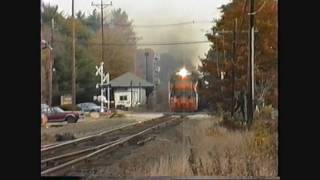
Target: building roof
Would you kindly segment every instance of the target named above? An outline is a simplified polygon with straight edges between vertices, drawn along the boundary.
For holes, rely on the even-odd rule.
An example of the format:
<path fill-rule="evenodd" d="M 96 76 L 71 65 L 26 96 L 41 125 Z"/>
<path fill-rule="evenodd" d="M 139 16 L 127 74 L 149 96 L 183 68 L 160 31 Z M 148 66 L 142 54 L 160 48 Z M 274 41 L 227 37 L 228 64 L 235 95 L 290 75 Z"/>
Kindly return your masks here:
<path fill-rule="evenodd" d="M 135 87 L 139 87 L 139 82 L 142 88 L 143 87 L 147 87 L 151 88 L 154 87 L 153 83 L 151 83 L 129 72 L 126 73 L 110 81 L 111 87 L 130 87 L 131 85 L 131 80 L 132 82 L 132 86 Z"/>

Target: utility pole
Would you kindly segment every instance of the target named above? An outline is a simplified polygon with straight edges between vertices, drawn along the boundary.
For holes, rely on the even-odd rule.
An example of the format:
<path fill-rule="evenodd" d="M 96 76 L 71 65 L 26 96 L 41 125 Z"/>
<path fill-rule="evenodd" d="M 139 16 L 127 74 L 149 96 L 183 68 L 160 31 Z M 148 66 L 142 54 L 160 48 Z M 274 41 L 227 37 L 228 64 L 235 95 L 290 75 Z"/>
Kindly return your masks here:
<path fill-rule="evenodd" d="M 216 60 L 217 72 L 217 76 L 220 77 L 219 62 L 219 58 L 218 43 L 218 39 L 215 40 L 216 44 L 215 42 L 216 50 L 216 54 L 217 62 Z"/>
<path fill-rule="evenodd" d="M 235 19 L 234 22 L 233 39 L 233 53 L 232 70 L 232 101 L 231 114 L 232 118 L 234 116 L 235 100 L 235 65 L 237 56 L 236 55 L 237 39 L 236 35 L 237 29 L 237 19 Z"/>
<path fill-rule="evenodd" d="M 249 26 L 249 45 L 248 72 L 248 118 L 249 124 L 250 126 L 253 120 L 253 110 L 254 104 L 253 106 L 254 100 L 254 0 L 250 0 Z"/>
<path fill-rule="evenodd" d="M 225 60 L 225 50 L 224 46 L 225 38 L 225 33 L 223 28 L 222 30 L 222 41 L 223 55 L 223 60 L 225 63 L 226 58 Z"/>
<path fill-rule="evenodd" d="M 100 44 L 102 44 L 101 49 L 101 61 L 104 62 L 104 27 L 103 18 L 104 20 L 103 10 L 104 8 L 110 5 L 111 7 L 112 5 L 112 0 L 110 4 L 103 4 L 103 0 L 101 0 L 101 3 L 99 4 L 94 4 L 92 1 L 91 5 L 93 6 L 100 7 L 101 11 L 101 29 L 102 27 L 101 35 L 101 39 L 102 43 Z"/>
<path fill-rule="evenodd" d="M 254 53 L 254 33 L 258 33 L 258 32 L 253 26 L 253 17 L 254 13 L 249 13 L 250 17 L 250 22 L 249 31 L 242 31 L 238 33 L 239 34 L 245 33 L 248 34 L 249 38 L 249 51 L 247 77 L 247 90 L 248 94 L 245 95 L 248 95 L 245 100 L 249 103 L 244 105 L 246 105 L 247 112 L 246 110 L 245 116 L 249 119 L 247 120 L 250 122 L 253 118 L 253 114 L 254 84 Z M 238 42 L 237 44 L 237 20 L 235 20 L 234 29 L 233 31 L 227 30 L 222 29 L 222 31 L 217 31 L 216 33 L 219 38 L 221 33 L 222 35 L 226 34 L 230 34 L 233 33 L 234 35 L 234 47 L 233 45 L 234 53 L 233 62 L 234 64 L 236 60 L 236 49 Z M 235 84 L 235 74 L 234 65 L 233 63 L 232 69 L 232 86 L 233 92 L 234 94 Z M 224 36 L 222 36 L 222 38 L 223 58 L 225 58 L 224 41 Z M 255 11 L 253 6 L 254 2 L 251 2 L 252 6 L 250 6 L 251 8 L 251 12 Z M 219 64 L 217 61 L 217 69 L 219 72 Z M 219 54 L 217 54 L 217 59 L 219 62 Z M 221 73 L 221 78 L 219 79 L 223 79 L 222 76 L 225 75 Z M 234 113 L 234 109 L 232 107 L 232 114 Z M 218 48 L 216 48 L 216 53 L 218 53 Z M 232 103 L 234 103 L 234 97 L 233 98 Z M 220 76 L 219 73 L 218 71 L 218 76 Z M 216 40 L 216 44 L 217 42 L 219 40 Z M 223 69 L 223 67 L 220 68 Z M 251 116 L 251 120 L 250 119 Z"/>
<path fill-rule="evenodd" d="M 149 51 L 148 53 L 146 49 L 145 51 L 146 61 L 145 76 L 146 74 L 146 81 L 148 81 L 148 72 L 147 69 L 148 71 L 148 66 L 147 59 L 149 55 Z M 146 92 L 146 105 L 148 109 L 148 99 L 147 90 Z"/>
<path fill-rule="evenodd" d="M 146 49 L 145 51 L 146 62 L 145 75 L 146 81 L 148 81 L 148 70 L 147 72 L 148 68 L 148 64 L 147 60 L 149 55 L 149 51 L 148 53 Z"/>
<path fill-rule="evenodd" d="M 75 63 L 75 26 L 74 9 L 74 0 L 72 0 L 72 109 L 75 110 L 76 106 L 76 80 Z"/>
<path fill-rule="evenodd" d="M 133 99 L 132 94 L 133 96 L 133 88 L 132 90 L 133 86 L 133 83 L 132 85 L 133 81 L 131 79 L 130 84 L 130 92 L 131 90 L 130 99 L 130 103 L 131 101 L 130 105 L 132 109 L 132 103 Z"/>
<path fill-rule="evenodd" d="M 53 73 L 54 57 L 53 49 L 54 35 L 53 37 L 54 29 L 54 18 L 52 18 L 51 23 L 51 38 L 50 42 L 51 46 L 50 52 L 49 67 L 49 86 L 48 91 L 49 89 L 49 94 L 48 105 L 51 106 L 52 106 L 52 89 Z"/>
<path fill-rule="evenodd" d="M 141 103 L 141 82 L 139 82 L 139 106 Z"/>

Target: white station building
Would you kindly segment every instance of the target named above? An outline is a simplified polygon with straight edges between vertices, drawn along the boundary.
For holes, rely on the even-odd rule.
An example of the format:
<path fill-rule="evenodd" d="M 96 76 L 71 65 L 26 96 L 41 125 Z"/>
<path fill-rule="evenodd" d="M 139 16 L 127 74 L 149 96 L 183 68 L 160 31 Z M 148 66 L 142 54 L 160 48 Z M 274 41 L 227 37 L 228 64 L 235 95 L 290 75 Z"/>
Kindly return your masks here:
<path fill-rule="evenodd" d="M 146 104 L 147 100 L 147 98 L 152 91 L 153 91 L 154 86 L 155 85 L 129 72 L 126 73 L 110 81 L 109 84 L 105 84 L 104 87 L 111 87 L 111 102 L 114 101 L 114 105 L 113 106 L 118 109 L 136 107 L 136 106 Z"/>

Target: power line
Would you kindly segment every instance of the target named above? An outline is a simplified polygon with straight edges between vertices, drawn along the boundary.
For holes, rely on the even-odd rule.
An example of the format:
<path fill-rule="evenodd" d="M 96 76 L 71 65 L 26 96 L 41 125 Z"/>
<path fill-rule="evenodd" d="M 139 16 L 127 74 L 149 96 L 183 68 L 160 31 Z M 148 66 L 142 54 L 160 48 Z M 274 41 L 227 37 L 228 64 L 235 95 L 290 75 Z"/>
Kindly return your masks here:
<path fill-rule="evenodd" d="M 133 25 L 133 27 L 144 28 L 160 27 L 178 26 L 186 25 L 195 24 L 206 24 L 215 23 L 212 21 L 187 21 L 189 22 L 185 22 L 170 24 L 166 24 L 150 25 Z"/>
<path fill-rule="evenodd" d="M 205 21 L 189 21 L 176 23 L 170 24 L 162 24 L 146 25 L 141 24 L 139 25 L 134 25 L 131 23 L 123 24 L 111 23 L 107 23 L 108 26 L 114 26 L 123 27 L 127 27 L 131 26 L 137 28 L 155 28 L 164 27 L 177 26 L 181 26 L 193 24 L 210 24 L 215 22 L 213 21 L 209 21 L 203 20 Z"/>
<path fill-rule="evenodd" d="M 104 46 L 149 46 L 172 45 L 179 45 L 196 44 L 211 43 L 211 41 L 204 40 L 202 41 L 191 41 L 173 42 L 161 42 L 143 43 L 106 43 L 102 45 Z M 100 46 L 103 44 L 99 43 L 86 43 L 84 42 L 80 44 L 83 44 L 96 46 Z M 54 41 L 57 43 L 66 43 L 63 41 Z"/>

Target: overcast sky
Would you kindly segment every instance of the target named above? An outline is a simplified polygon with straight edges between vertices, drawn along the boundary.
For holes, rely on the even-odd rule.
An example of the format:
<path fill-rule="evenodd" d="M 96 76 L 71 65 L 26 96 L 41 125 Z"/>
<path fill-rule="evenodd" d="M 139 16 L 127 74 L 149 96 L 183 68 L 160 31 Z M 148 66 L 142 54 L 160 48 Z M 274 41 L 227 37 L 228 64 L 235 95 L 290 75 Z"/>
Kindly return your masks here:
<path fill-rule="evenodd" d="M 220 16 L 218 7 L 231 1 L 229 0 L 112 0 L 113 5 L 108 7 L 108 11 L 115 8 L 120 8 L 127 12 L 129 19 L 133 21 L 135 25 L 142 25 L 149 24 L 147 25 L 160 24 L 171 24 L 189 21 L 211 21 Z M 208 23 L 204 24 L 193 24 L 181 26 L 177 26 L 154 28 L 136 28 L 137 35 L 143 38 L 137 43 L 152 42 L 162 42 L 185 41 L 192 41 L 207 40 L 204 35 L 206 31 L 210 30 L 213 24 Z M 179 49 L 181 50 L 180 54 L 184 54 L 184 49 L 188 49 L 189 53 L 185 53 L 188 56 L 196 60 L 198 56 L 204 57 L 202 56 L 209 50 L 209 44 L 197 44 L 195 45 L 180 45 Z M 58 5 L 59 11 L 63 11 L 65 15 L 70 15 L 72 2 L 71 0 L 42 0 L 45 4 L 49 3 L 52 5 Z M 95 7 L 91 7 L 91 2 L 100 3 L 100 0 L 75 0 L 75 12 L 80 10 L 85 12 L 86 14 L 90 14 Z M 173 48 L 169 46 L 164 47 L 162 46 L 152 46 L 152 48 L 159 52 L 159 53 L 169 51 Z M 110 3 L 110 1 L 104 0 L 104 3 Z M 192 51 L 192 55 L 190 55 L 190 51 Z"/>

